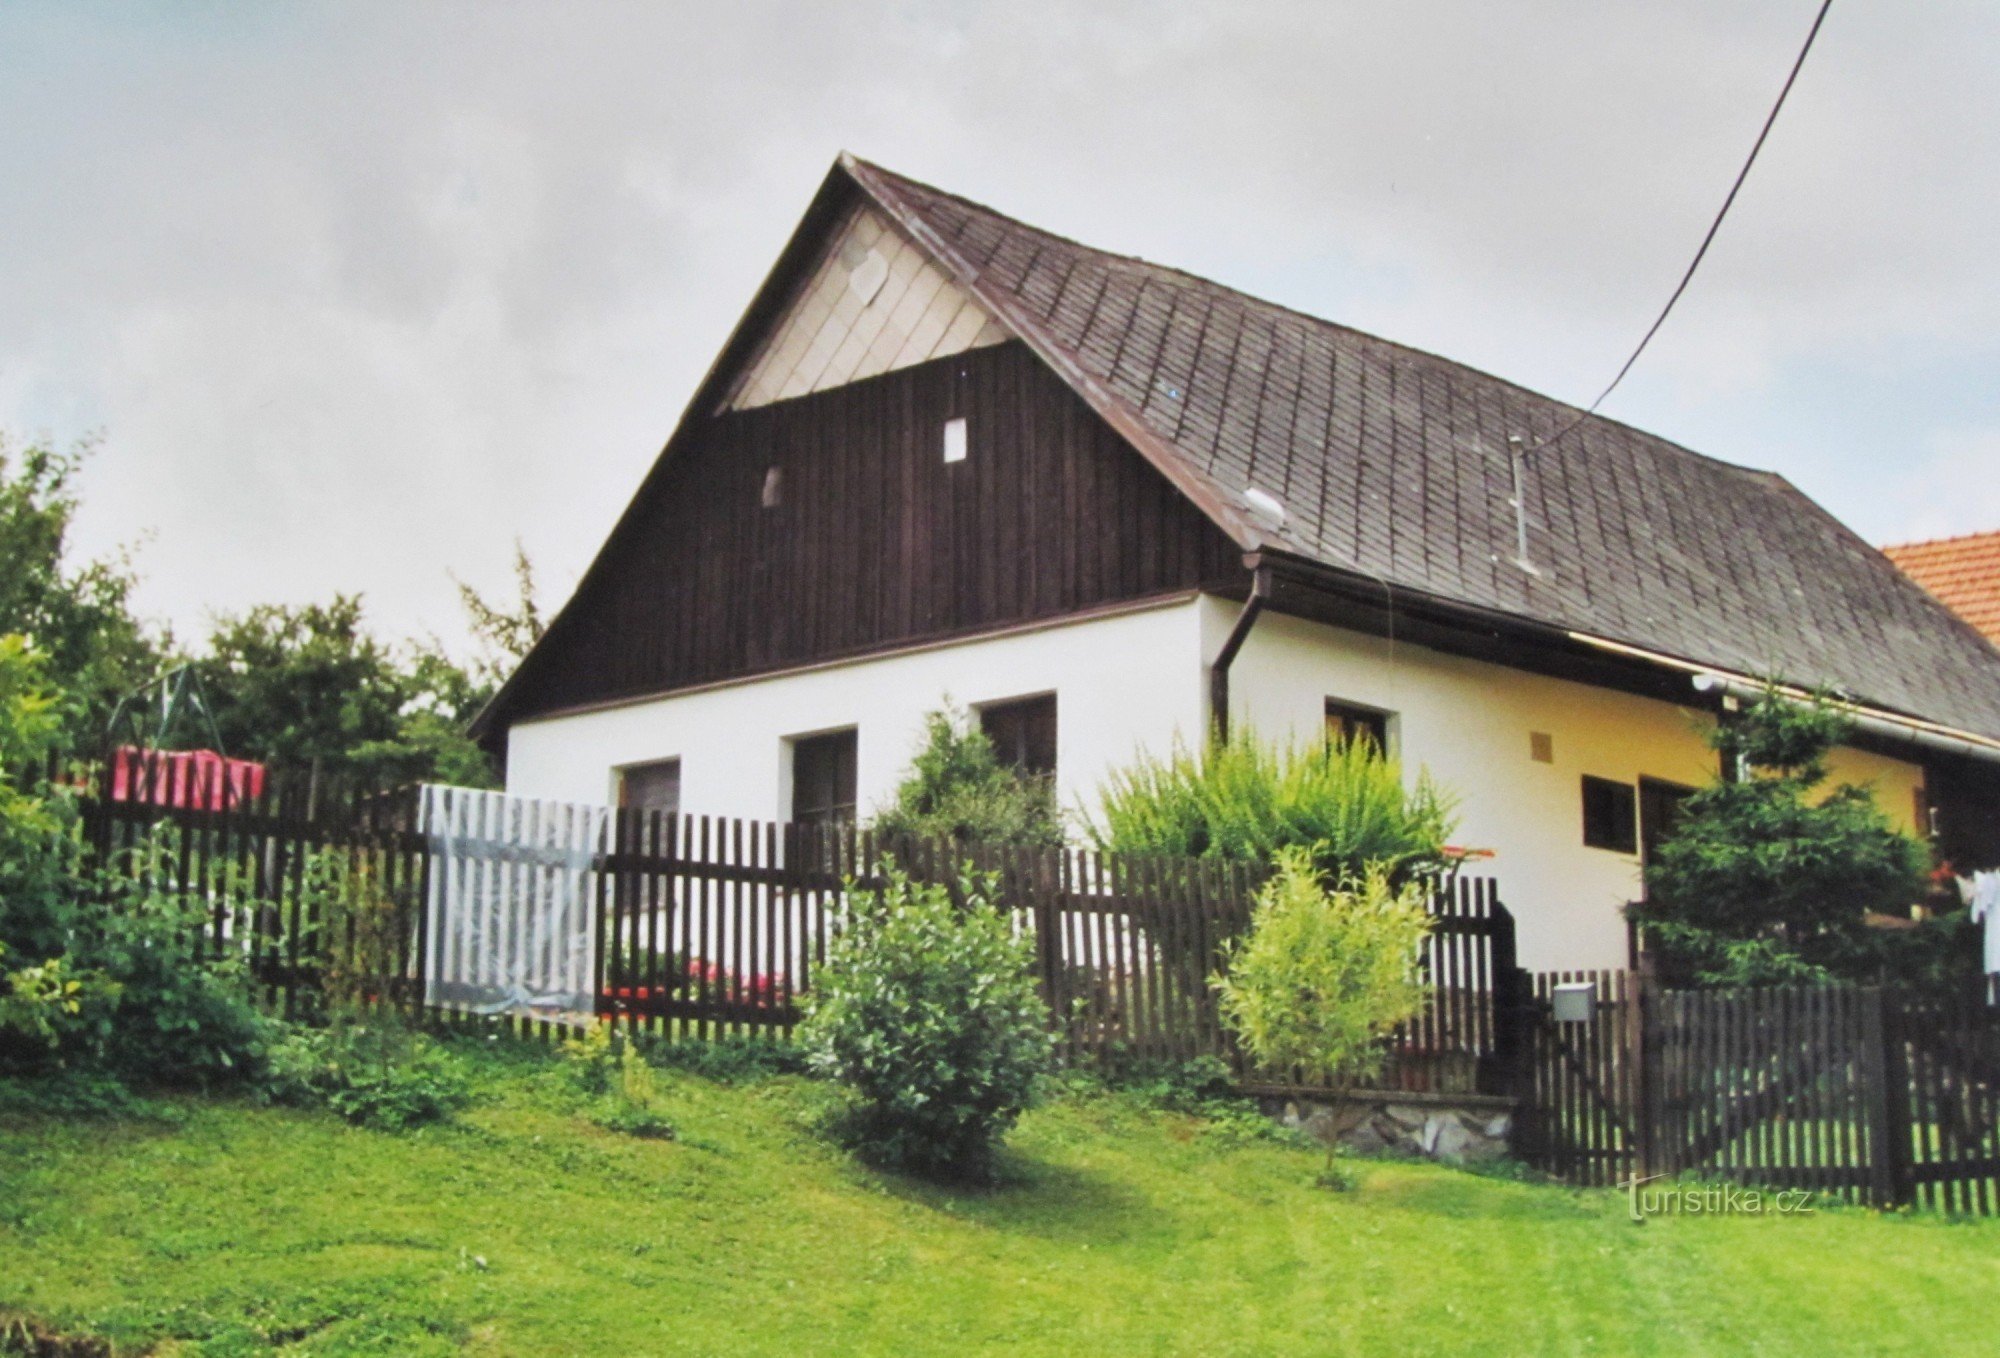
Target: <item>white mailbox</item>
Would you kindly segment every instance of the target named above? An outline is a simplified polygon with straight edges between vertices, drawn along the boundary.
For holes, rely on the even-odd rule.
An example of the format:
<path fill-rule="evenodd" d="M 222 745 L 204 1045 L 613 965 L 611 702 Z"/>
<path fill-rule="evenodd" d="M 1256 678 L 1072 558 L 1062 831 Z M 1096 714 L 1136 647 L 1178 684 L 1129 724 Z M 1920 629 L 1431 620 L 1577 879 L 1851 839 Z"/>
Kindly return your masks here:
<path fill-rule="evenodd" d="M 1552 1005 L 1554 1020 L 1563 1023 L 1588 1023 L 1594 1020 L 1596 1004 L 1596 985 L 1591 982 L 1560 983 L 1554 987 Z"/>

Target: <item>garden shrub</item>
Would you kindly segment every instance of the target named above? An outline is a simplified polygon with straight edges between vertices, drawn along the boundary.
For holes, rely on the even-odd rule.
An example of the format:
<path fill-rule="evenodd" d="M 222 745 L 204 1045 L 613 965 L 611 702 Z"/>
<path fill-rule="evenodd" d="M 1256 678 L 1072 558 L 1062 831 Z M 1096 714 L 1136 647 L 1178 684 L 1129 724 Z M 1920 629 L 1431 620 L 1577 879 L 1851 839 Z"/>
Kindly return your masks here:
<path fill-rule="evenodd" d="M 364 1019 L 340 1018 L 323 1028 L 296 1027 L 271 1048 L 266 1093 L 277 1102 L 328 1108 L 352 1123 L 385 1130 L 401 1130 L 446 1119 L 470 1101 L 470 1084 L 462 1062 L 438 1043 L 385 1014 Z"/>
<path fill-rule="evenodd" d="M 1419 887 L 1392 887 L 1384 870 L 1376 867 L 1329 890 L 1306 849 L 1288 846 L 1278 851 L 1274 876 L 1258 891 L 1249 931 L 1227 946 L 1225 970 L 1212 979 L 1223 1020 L 1258 1067 L 1284 1080 L 1295 1071 L 1347 1088 L 1375 1073 L 1382 1059 L 1381 1038 L 1419 1010 L 1425 992 L 1417 963 L 1431 923 Z"/>
<path fill-rule="evenodd" d="M 947 704 L 924 717 L 924 743 L 913 758 L 910 771 L 890 802 L 876 817 L 871 827 L 879 834 L 971 844 L 1058 847 L 1065 841 L 1052 781 L 1025 774 L 1000 760 L 988 739 L 964 711 Z"/>
<path fill-rule="evenodd" d="M 247 901 L 235 876 L 221 872 L 186 897 L 169 888 L 179 842 L 174 827 L 159 826 L 108 870 L 90 873 L 84 863 L 75 808 L 68 791 L 32 781 L 60 740 L 64 701 L 45 681 L 43 661 L 22 637 L 0 637 L 0 945 L 6 959 L 0 990 L 0 1069 L 27 1074 L 82 1068 L 145 1085 L 220 1085 L 255 1078 L 273 1029 L 253 1004 L 243 958 L 193 944 L 214 916 L 239 917 Z"/>
<path fill-rule="evenodd" d="M 989 1172 L 998 1140 L 1036 1096 L 1051 1055 L 1050 1017 L 1033 981 L 1031 945 L 993 903 L 994 882 L 967 870 L 952 887 L 913 880 L 889 862 L 879 890 L 850 890 L 847 916 L 805 1001 L 806 1017 L 799 1034 L 812 1069 L 839 1082 L 847 1095 L 835 1128 L 852 1147 L 874 1163 L 921 1173 L 980 1177 Z"/>
<path fill-rule="evenodd" d="M 1146 754 L 1110 777 L 1101 794 L 1098 847 L 1115 853 L 1215 858 L 1267 866 L 1284 847 L 1308 849 L 1318 870 L 1334 881 L 1378 867 L 1398 882 L 1441 869 L 1454 821 L 1451 800 L 1424 774 L 1406 789 L 1400 765 L 1365 740 L 1280 746 L 1262 744 L 1252 731 L 1240 730 L 1227 741 L 1212 741 L 1199 759 L 1179 742 L 1165 759 Z"/>
<path fill-rule="evenodd" d="M 657 1091 L 654 1067 L 646 1059 L 630 1030 L 600 1021 L 564 1050 L 564 1066 L 576 1088 L 590 1100 L 590 1120 L 609 1130 L 652 1139 L 673 1139 L 673 1125 L 656 1109 Z"/>

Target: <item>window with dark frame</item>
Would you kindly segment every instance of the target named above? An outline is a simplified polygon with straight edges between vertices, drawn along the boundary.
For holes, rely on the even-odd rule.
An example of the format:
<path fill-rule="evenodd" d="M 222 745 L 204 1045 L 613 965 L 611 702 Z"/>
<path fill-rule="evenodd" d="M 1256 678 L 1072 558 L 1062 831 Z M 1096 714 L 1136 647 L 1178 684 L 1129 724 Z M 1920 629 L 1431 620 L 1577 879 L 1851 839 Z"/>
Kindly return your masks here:
<path fill-rule="evenodd" d="M 628 766 L 618 770 L 618 804 L 621 808 L 675 814 L 680 811 L 681 779 L 681 762 L 676 758 Z"/>
<path fill-rule="evenodd" d="M 1637 793 L 1634 785 L 1585 775 L 1581 781 L 1583 824 L 1584 846 L 1627 854 L 1637 853 L 1639 847 L 1638 836 Z"/>
<path fill-rule="evenodd" d="M 1388 751 L 1388 712 L 1327 699 L 1325 706 L 1325 727 L 1328 743 L 1338 745 L 1365 738 L 1372 743 L 1377 752 L 1386 755 Z"/>
<path fill-rule="evenodd" d="M 1054 777 L 1057 765 L 1057 699 L 1054 693 L 1034 697 L 982 705 L 978 710 L 980 725 L 1000 761 L 1032 776 Z"/>
<path fill-rule="evenodd" d="M 853 824 L 857 808 L 857 732 L 853 729 L 792 740 L 792 820 L 800 824 L 822 826 Z"/>

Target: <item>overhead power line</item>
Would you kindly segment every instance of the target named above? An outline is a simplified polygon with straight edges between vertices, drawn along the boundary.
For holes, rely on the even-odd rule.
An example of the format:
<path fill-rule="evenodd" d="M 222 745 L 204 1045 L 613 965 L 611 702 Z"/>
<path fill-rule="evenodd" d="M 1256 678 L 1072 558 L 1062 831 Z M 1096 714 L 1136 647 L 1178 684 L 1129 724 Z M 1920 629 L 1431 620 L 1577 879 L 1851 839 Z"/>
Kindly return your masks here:
<path fill-rule="evenodd" d="M 1822 0 L 1815 19 L 1774 103 L 1748 155 L 1680 281 L 1636 347 L 1612 379 L 1585 410 L 1555 434 L 1527 449 L 1525 456 L 1555 443 L 1573 431 L 1592 415 L 1624 379 L 1659 330 L 1691 282 L 1743 185 L 1795 83 L 1831 6 L 1832 0 Z"/>

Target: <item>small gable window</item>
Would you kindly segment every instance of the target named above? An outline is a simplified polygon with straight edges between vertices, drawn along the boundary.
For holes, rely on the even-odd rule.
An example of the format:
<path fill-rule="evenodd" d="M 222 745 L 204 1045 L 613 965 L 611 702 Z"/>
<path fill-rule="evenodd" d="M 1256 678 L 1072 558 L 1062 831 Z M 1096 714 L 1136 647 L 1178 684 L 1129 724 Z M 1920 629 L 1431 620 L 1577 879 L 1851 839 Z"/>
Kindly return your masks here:
<path fill-rule="evenodd" d="M 948 464 L 963 462 L 967 456 L 967 420 L 962 417 L 948 419 L 943 426 L 943 461 Z"/>
<path fill-rule="evenodd" d="M 782 502 L 782 468 L 773 464 L 767 470 L 763 480 L 760 501 L 761 507 L 768 509 L 776 507 Z"/>
<path fill-rule="evenodd" d="M 1626 854 L 1636 853 L 1638 848 L 1636 790 L 1633 785 L 1585 775 L 1582 779 L 1583 838 L 1585 846 Z"/>

